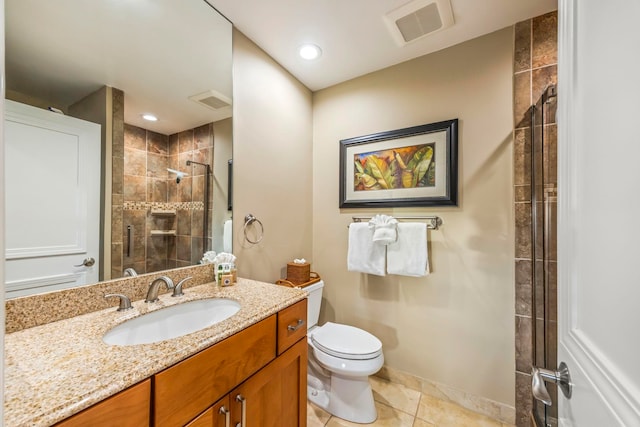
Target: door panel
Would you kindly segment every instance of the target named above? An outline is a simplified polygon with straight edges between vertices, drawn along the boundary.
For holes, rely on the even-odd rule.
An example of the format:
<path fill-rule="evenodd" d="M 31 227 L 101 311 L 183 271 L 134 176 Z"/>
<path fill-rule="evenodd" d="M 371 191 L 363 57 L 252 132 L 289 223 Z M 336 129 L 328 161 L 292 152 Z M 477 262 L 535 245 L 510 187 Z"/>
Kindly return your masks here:
<path fill-rule="evenodd" d="M 296 426 L 302 427 L 306 426 L 306 394 L 307 342 L 303 338 L 276 359 L 238 387 L 230 394 L 232 411 L 232 425 L 269 427 Z M 245 411 L 246 423 L 243 423 L 243 406 Z"/>
<path fill-rule="evenodd" d="M 559 316 L 558 360 L 567 362 L 572 376 L 573 394 L 570 400 L 559 394 L 559 421 L 561 426 L 640 426 L 640 345 L 637 328 L 640 323 L 638 272 L 640 224 L 640 203 L 638 197 L 640 147 L 637 126 L 640 109 L 637 99 L 640 87 L 637 71 L 640 61 L 635 53 L 640 45 L 640 32 L 636 30 L 640 14 L 640 3 L 621 0 L 602 2 L 595 0 L 561 0 L 559 6 L 559 77 L 563 90 L 558 100 L 559 160 L 558 246 Z"/>
<path fill-rule="evenodd" d="M 5 274 L 7 297 L 77 286 L 98 281 L 99 258 L 100 170 L 100 125 L 10 101 L 5 101 L 5 149 L 6 269 Z M 82 265 L 83 261 L 92 257 L 96 262 L 90 267 Z"/>

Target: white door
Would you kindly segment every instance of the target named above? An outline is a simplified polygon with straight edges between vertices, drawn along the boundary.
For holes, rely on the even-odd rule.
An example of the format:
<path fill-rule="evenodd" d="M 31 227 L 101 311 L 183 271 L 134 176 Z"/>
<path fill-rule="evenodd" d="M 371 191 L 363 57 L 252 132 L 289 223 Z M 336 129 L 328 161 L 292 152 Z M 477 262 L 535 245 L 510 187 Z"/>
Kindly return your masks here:
<path fill-rule="evenodd" d="M 640 2 L 636 0 L 559 0 L 559 96 L 558 100 L 559 160 L 558 237 L 559 325 L 558 360 L 567 363 L 572 379 L 572 397 L 568 400 L 559 393 L 559 422 L 561 426 L 591 427 L 640 426 L 640 28 Z"/>
<path fill-rule="evenodd" d="M 100 172 L 100 125 L 7 100 L 5 104 L 5 237 L 5 289 L 7 297 L 19 296 L 72 287 L 98 281 L 99 258 Z"/>

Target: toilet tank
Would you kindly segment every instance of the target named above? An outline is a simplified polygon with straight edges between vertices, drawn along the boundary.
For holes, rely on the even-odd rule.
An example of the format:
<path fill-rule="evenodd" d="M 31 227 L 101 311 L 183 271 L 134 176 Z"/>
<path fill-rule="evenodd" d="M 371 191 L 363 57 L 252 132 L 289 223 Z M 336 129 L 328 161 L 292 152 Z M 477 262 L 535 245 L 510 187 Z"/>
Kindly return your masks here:
<path fill-rule="evenodd" d="M 324 285 L 323 281 L 321 280 L 318 282 L 305 287 L 304 290 L 308 292 L 308 306 L 307 319 L 308 329 L 312 328 L 312 327 L 317 325 L 319 317 L 320 308 L 322 300 L 322 292 Z"/>

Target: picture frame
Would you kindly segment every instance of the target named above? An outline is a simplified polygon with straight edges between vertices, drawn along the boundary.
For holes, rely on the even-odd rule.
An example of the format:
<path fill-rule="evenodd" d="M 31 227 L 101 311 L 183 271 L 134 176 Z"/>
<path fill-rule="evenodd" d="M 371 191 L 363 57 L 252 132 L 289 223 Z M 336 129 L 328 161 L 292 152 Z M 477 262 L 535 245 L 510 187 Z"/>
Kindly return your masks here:
<path fill-rule="evenodd" d="M 449 120 L 340 140 L 340 149 L 339 208 L 405 207 L 420 206 L 458 206 L 458 118 Z"/>

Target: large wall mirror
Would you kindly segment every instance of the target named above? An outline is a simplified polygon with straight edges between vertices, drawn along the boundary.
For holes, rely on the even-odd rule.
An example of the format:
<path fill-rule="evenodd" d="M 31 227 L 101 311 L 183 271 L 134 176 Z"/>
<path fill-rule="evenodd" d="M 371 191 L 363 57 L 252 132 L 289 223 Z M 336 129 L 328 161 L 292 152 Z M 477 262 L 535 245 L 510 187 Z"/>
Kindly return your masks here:
<path fill-rule="evenodd" d="M 199 263 L 206 251 L 231 252 L 231 219 L 228 170 L 232 153 L 232 25 L 205 0 L 146 0 L 124 1 L 102 0 L 5 0 L 6 34 L 6 94 L 8 111 L 5 115 L 7 158 L 5 165 L 14 173 L 6 182 L 7 228 L 13 230 L 7 239 L 6 282 L 7 297 L 44 292 L 127 275 L 147 273 Z M 64 154 L 52 145 L 54 139 L 26 129 L 35 140 L 25 143 L 18 136 L 26 125 L 16 119 L 35 107 L 35 116 L 42 113 L 63 119 L 99 123 L 99 182 L 81 195 L 62 189 L 65 174 L 76 180 L 75 167 L 83 171 L 82 155 Z M 100 209 L 97 250 L 71 251 L 67 272 L 53 271 L 48 264 L 67 246 L 83 246 L 83 231 L 72 232 L 74 244 L 53 243 L 53 229 L 60 235 L 65 225 L 92 221 L 75 219 L 88 195 L 95 195 Z M 76 204 L 73 218 L 67 218 L 59 206 Z M 36 267 L 40 258 L 46 259 L 43 267 Z M 155 115 L 156 121 L 148 121 L 146 115 Z M 52 126 L 57 135 L 66 132 Z M 39 236 L 48 236 L 43 244 Z"/>

